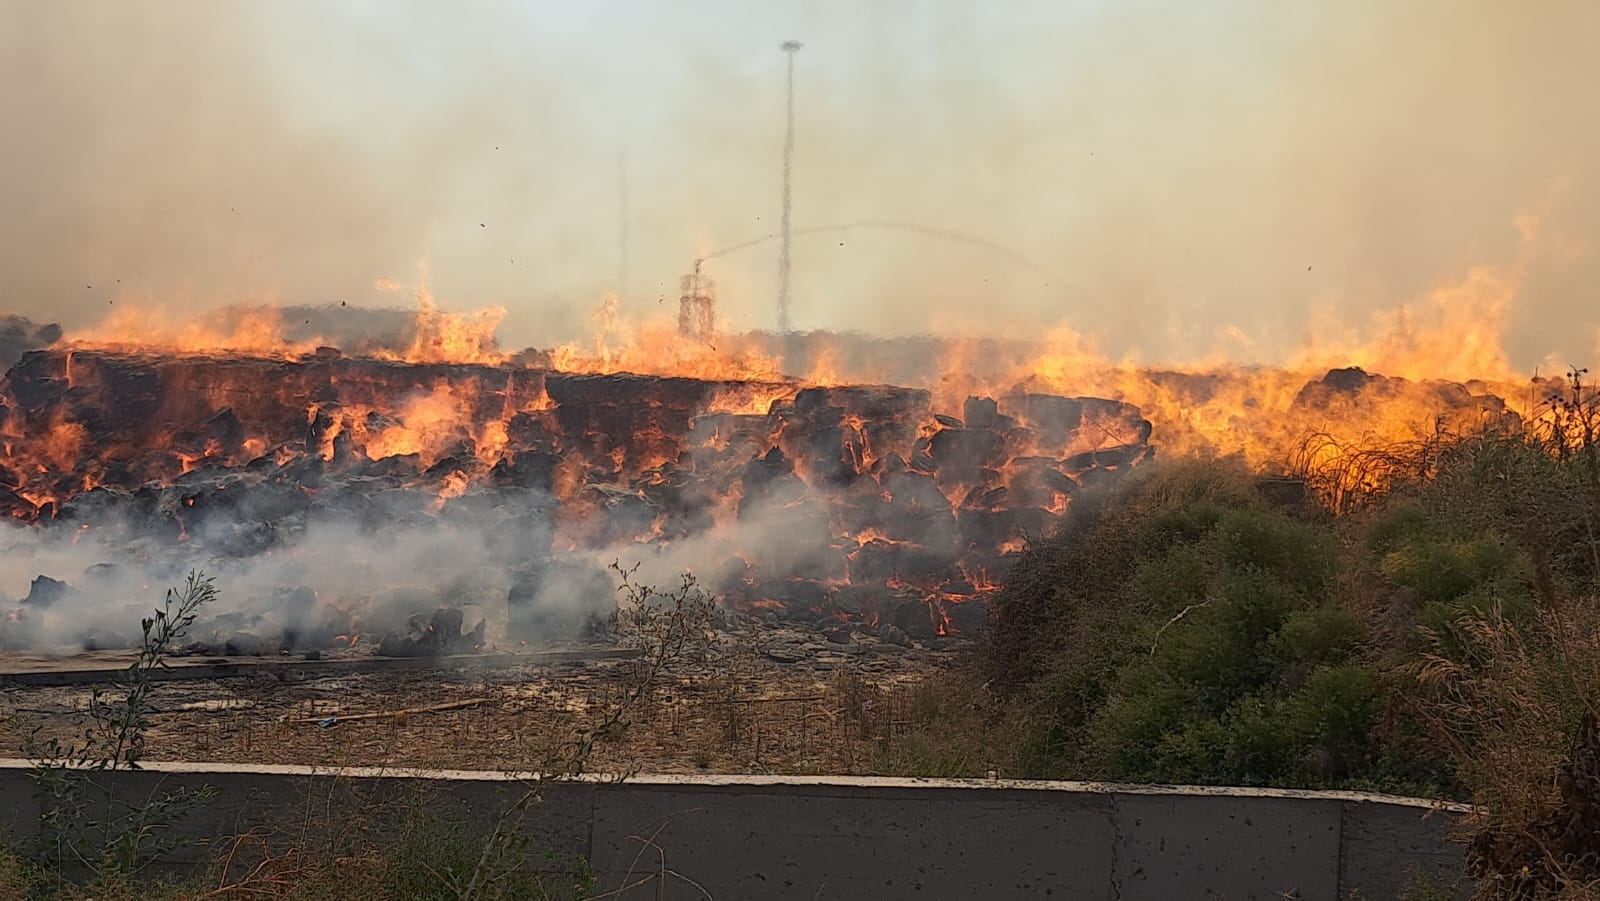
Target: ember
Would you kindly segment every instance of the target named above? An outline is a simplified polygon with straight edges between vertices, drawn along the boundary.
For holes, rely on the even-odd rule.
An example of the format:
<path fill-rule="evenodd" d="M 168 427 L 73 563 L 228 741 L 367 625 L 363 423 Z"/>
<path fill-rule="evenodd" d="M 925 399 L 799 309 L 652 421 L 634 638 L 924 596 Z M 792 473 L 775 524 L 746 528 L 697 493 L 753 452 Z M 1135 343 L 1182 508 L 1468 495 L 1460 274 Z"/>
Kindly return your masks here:
<path fill-rule="evenodd" d="M 702 582 L 735 606 L 836 623 L 889 624 L 916 638 L 977 629 L 1012 553 L 1057 521 L 1084 480 L 1124 471 L 1150 456 L 1151 424 L 1126 402 L 1022 392 L 968 399 L 960 411 L 935 410 L 929 391 L 887 386 L 817 386 L 781 379 L 763 381 L 578 373 L 477 362 L 438 363 L 350 357 L 324 346 L 296 355 L 163 353 L 59 348 L 26 352 L 0 385 L 6 468 L 0 471 L 0 512 L 54 532 L 119 529 L 157 548 L 236 562 L 305 552 L 318 527 L 337 522 L 368 536 L 422 535 L 471 521 L 492 546 L 486 552 L 513 640 L 585 629 L 614 609 L 610 580 L 593 563 L 620 551 L 691 564 Z M 423 612 L 460 599 L 432 594 L 387 607 L 372 626 L 385 654 L 445 654 L 484 645 L 483 626 L 463 637 L 461 610 Z M 351 634 L 354 601 L 313 583 L 318 641 Z M 306 639 L 305 616 L 280 617 L 275 633 Z M 238 635 L 260 635 L 260 616 L 234 625 Z M 385 607 L 370 595 L 360 606 Z"/>

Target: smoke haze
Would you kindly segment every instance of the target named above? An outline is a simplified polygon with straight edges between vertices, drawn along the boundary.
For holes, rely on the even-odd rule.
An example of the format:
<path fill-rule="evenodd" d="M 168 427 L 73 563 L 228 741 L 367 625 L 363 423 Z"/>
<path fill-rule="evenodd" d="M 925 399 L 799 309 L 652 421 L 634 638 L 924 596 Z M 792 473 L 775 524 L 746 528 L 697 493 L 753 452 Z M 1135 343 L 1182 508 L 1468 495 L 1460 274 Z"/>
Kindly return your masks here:
<path fill-rule="evenodd" d="M 187 572 L 198 569 L 218 579 L 219 601 L 205 610 L 190 637 L 219 649 L 239 632 L 265 641 L 268 654 L 298 640 L 298 649 L 325 648 L 335 635 L 359 632 L 376 637 L 405 629 L 406 618 L 446 606 L 465 610 L 468 630 L 481 618 L 495 646 L 520 638 L 546 644 L 576 637 L 572 624 L 605 614 L 615 606 L 602 565 L 629 551 L 581 557 L 601 577 L 598 591 L 575 580 L 549 580 L 530 602 L 529 613 L 541 616 L 549 628 L 517 631 L 508 627 L 507 591 L 536 558 L 524 544 L 525 532 L 506 529 L 508 519 L 533 516 L 538 500 L 504 496 L 490 502 L 480 498 L 451 514 L 422 522 L 406 522 L 397 509 L 394 521 L 379 530 L 327 513 L 270 521 L 246 509 L 213 518 L 181 545 L 153 539 L 148 524 L 126 520 L 112 507 L 90 529 L 0 527 L 0 610 L 22 609 L 21 618 L 0 622 L 0 647 L 46 650 L 121 647 L 138 637 L 138 624 L 169 587 L 182 586 Z M 67 584 L 58 597 L 45 594 L 32 581 L 41 574 Z"/>
<path fill-rule="evenodd" d="M 679 278 L 699 256 L 778 230 L 785 39 L 798 39 L 794 228 L 891 220 L 975 237 L 968 243 L 894 230 L 822 231 L 795 237 L 793 318 L 796 328 L 1034 336 L 1059 323 L 1094 337 L 1107 355 L 1157 361 L 1205 358 L 1288 359 L 1320 330 L 1356 329 L 1482 264 L 1506 267 L 1503 343 L 1514 365 L 1588 359 L 1595 352 L 1600 126 L 1588 111 L 1599 71 L 1600 6 L 1575 0 L 1522 4 L 1469 0 L 1279 4 L 1264 2 L 879 2 L 539 4 L 157 0 L 136 4 L 0 1 L 0 111 L 8 137 L 0 146 L 0 269 L 6 276 L 4 310 L 81 329 L 118 304 L 160 304 L 180 314 L 233 303 L 392 305 L 377 278 L 408 278 L 425 258 L 445 307 L 506 306 L 505 343 L 545 345 L 586 335 L 590 308 L 619 282 L 620 168 L 627 166 L 630 246 L 625 314 L 672 317 Z M 776 314 L 777 241 L 708 262 L 730 328 L 771 328 Z"/>

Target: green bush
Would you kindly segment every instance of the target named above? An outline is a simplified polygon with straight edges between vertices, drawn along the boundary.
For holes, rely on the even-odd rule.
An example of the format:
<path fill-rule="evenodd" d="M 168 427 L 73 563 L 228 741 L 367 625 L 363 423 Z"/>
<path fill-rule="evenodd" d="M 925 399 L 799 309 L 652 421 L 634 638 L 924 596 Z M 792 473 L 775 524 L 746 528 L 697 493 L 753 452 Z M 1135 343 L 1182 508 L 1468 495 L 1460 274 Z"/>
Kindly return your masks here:
<path fill-rule="evenodd" d="M 1229 511 L 1263 505 L 1249 473 L 1237 464 L 1178 462 L 1138 467 L 1109 487 L 1088 492 L 1074 500 L 1072 513 L 1061 530 L 1037 542 L 1015 565 L 1004 589 L 992 604 L 991 626 L 985 633 L 978 661 L 982 677 L 1000 693 L 1010 695 L 1027 692 L 1054 677 L 1064 659 L 1079 659 L 1092 669 L 1101 667 L 1103 655 L 1115 656 L 1132 648 L 1123 626 L 1128 605 L 1137 601 L 1163 608 L 1197 588 L 1201 574 L 1186 569 L 1173 573 L 1180 581 L 1168 592 L 1157 579 L 1141 599 L 1130 594 L 1129 573 L 1151 558 L 1215 532 L 1215 524 Z"/>
<path fill-rule="evenodd" d="M 1293 612 L 1269 641 L 1269 650 L 1280 672 L 1348 662 L 1357 654 L 1364 636 L 1362 624 L 1351 612 L 1338 607 L 1323 606 Z"/>
<path fill-rule="evenodd" d="M 1345 516 L 1280 508 L 1265 497 L 1250 474 L 1232 462 L 1147 464 L 1107 488 L 1076 498 L 1067 526 L 1030 547 L 994 605 L 994 620 L 977 653 L 979 669 L 1009 715 L 1026 724 L 1017 762 L 1019 775 L 1063 778 L 1351 788 L 1462 797 L 1498 768 L 1475 758 L 1497 732 L 1459 704 L 1459 681 L 1501 671 L 1566 673 L 1560 679 L 1527 677 L 1529 695 L 1562 712 L 1599 690 L 1558 652 L 1531 641 L 1520 659 L 1484 630 L 1487 621 L 1518 634 L 1544 636 L 1552 612 L 1589 618 L 1600 596 L 1600 482 L 1588 456 L 1529 434 L 1488 432 L 1430 443 L 1388 488 L 1370 493 Z M 1549 746 L 1563 747 L 1570 718 L 1553 717 Z"/>
<path fill-rule="evenodd" d="M 1157 667 L 1188 689 L 1194 703 L 1211 716 L 1220 714 L 1242 694 L 1259 688 L 1273 676 L 1270 655 L 1263 653 L 1263 645 L 1273 636 L 1299 601 L 1279 582 L 1257 571 L 1231 575 L 1205 608 L 1197 609 L 1183 619 L 1168 621 L 1149 659 L 1132 661 L 1130 667 Z"/>
<path fill-rule="evenodd" d="M 1366 760 L 1380 703 L 1378 677 L 1369 668 L 1348 664 L 1315 669 L 1305 683 L 1284 702 L 1282 719 L 1288 733 L 1295 736 L 1301 749 L 1314 753 L 1311 776 L 1341 779 L 1361 769 Z"/>
<path fill-rule="evenodd" d="M 1207 553 L 1207 549 L 1195 544 L 1178 544 L 1167 547 L 1159 556 L 1137 562 L 1126 587 L 1126 601 L 1138 610 L 1175 612 L 1186 606 L 1203 602 L 1216 576 L 1218 562 Z"/>
<path fill-rule="evenodd" d="M 561 858 L 552 852 L 545 852 L 539 870 L 527 865 L 531 842 L 526 836 L 518 835 L 517 840 L 503 847 L 496 846 L 497 838 L 483 829 L 473 830 L 454 823 L 430 822 L 415 831 L 407 831 L 394 849 L 384 851 L 382 869 L 383 897 L 447 901 L 463 897 L 462 887 L 471 884 L 476 871 L 488 863 L 495 867 L 495 875 L 474 896 L 486 899 L 529 899 L 533 901 L 551 901 L 587 897 L 595 882 L 583 860 Z"/>
<path fill-rule="evenodd" d="M 1525 550 L 1494 533 L 1465 536 L 1459 524 L 1428 517 L 1410 504 L 1374 522 L 1366 543 L 1376 554 L 1377 579 L 1386 587 L 1408 591 L 1416 606 L 1415 623 L 1438 642 L 1436 650 L 1451 660 L 1465 660 L 1471 644 L 1461 632 L 1463 622 L 1485 616 L 1493 609 L 1519 625 L 1528 623 L 1536 610 L 1533 567 Z"/>
<path fill-rule="evenodd" d="M 1493 538 L 1446 540 L 1414 539 L 1400 543 L 1381 558 L 1380 571 L 1393 585 L 1414 589 L 1424 603 L 1454 600 L 1483 587 L 1525 584 L 1527 580 L 1516 551 L 1505 543 Z"/>
<path fill-rule="evenodd" d="M 1292 583 L 1251 567 L 1228 575 L 1207 604 L 1165 624 L 1149 654 L 1125 661 L 1104 707 L 1086 722 L 1091 738 L 1093 776 L 1104 779 L 1223 784 L 1320 783 L 1358 768 L 1367 751 L 1365 739 L 1376 709 L 1376 676 L 1358 664 L 1346 664 L 1360 639 L 1360 625 L 1341 611 L 1310 607 Z"/>
<path fill-rule="evenodd" d="M 1282 514 L 1250 509 L 1234 510 L 1219 520 L 1211 537 L 1224 565 L 1230 569 L 1251 568 L 1267 572 L 1286 585 L 1308 597 L 1317 597 L 1327 589 L 1333 578 L 1337 558 L 1331 537 L 1310 526 L 1294 522 Z"/>
<path fill-rule="evenodd" d="M 995 627 L 981 654 L 994 681 L 1021 676 L 1029 692 L 1012 698 L 1029 709 L 1032 728 L 1020 760 L 1024 775 L 1158 782 L 1327 785 L 1355 779 L 1379 780 L 1382 680 L 1362 654 L 1366 631 L 1360 618 L 1338 602 L 1350 558 L 1329 522 L 1300 519 L 1264 500 L 1242 469 L 1222 463 L 1151 467 L 1092 500 L 1088 511 L 1065 529 L 1030 549 L 996 607 Z M 1418 507 L 1377 522 L 1367 537 L 1376 553 L 1401 553 L 1432 533 Z M 1493 546 L 1468 547 L 1469 573 L 1498 573 L 1508 568 Z"/>

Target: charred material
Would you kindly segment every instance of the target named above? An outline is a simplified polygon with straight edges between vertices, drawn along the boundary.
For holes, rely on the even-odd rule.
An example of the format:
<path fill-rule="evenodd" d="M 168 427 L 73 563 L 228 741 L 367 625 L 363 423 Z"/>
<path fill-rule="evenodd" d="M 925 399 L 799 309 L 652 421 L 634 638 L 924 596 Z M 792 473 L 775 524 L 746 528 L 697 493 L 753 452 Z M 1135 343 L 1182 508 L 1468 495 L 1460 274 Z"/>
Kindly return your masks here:
<path fill-rule="evenodd" d="M 1313 410 L 1324 416 L 1358 417 L 1387 404 L 1406 403 L 1436 412 L 1436 429 L 1444 431 L 1491 426 L 1515 426 L 1519 420 L 1517 414 L 1510 410 L 1503 399 L 1487 392 L 1480 385 L 1436 380 L 1418 382 L 1370 373 L 1358 367 L 1329 370 L 1321 379 L 1307 383 L 1296 396 L 1290 410 L 1297 411 Z"/>
<path fill-rule="evenodd" d="M 441 608 L 429 617 L 417 613 L 408 618 L 405 632 L 390 632 L 381 639 L 377 652 L 382 655 L 396 657 L 426 657 L 470 653 L 480 650 L 485 646 L 486 621 L 480 620 L 470 633 L 463 634 L 464 614 L 460 609 Z"/>
<path fill-rule="evenodd" d="M 1082 484 L 1122 472 L 1149 457 L 1151 424 L 1125 402 L 1030 393 L 969 398 L 959 412 L 933 410 L 930 392 L 889 386 L 821 386 L 630 375 L 590 375 L 511 366 L 415 363 L 349 357 L 331 350 L 289 359 L 44 350 L 24 354 L 0 385 L 7 455 L 0 476 L 0 513 L 46 529 L 82 529 L 120 520 L 148 541 L 238 561 L 295 547 L 311 522 L 336 521 L 376 534 L 471 522 L 492 535 L 514 640 L 583 633 L 616 610 L 609 577 L 586 564 L 646 544 L 667 555 L 676 542 L 714 535 L 723 556 L 741 561 L 736 575 L 706 572 L 703 581 L 731 600 L 799 618 L 895 626 L 910 635 L 975 630 L 1012 552 L 1059 521 Z M 426 617 L 398 628 L 401 618 L 452 601 L 436 595 L 362 627 L 383 634 L 386 653 L 441 654 L 482 639 Z M 349 630 L 349 616 L 317 634 L 327 642 Z"/>

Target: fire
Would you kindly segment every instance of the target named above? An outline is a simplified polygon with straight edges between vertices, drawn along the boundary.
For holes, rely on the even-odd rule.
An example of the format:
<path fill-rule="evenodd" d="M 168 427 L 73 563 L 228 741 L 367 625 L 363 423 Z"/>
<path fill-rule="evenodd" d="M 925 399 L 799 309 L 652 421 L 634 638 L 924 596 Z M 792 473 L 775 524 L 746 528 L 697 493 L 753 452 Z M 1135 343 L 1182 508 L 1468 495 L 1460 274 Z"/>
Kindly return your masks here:
<path fill-rule="evenodd" d="M 464 314 L 447 313 L 439 309 L 430 289 L 428 266 L 424 263 L 419 265 L 418 281 L 414 288 L 414 297 L 417 305 L 416 336 L 410 348 L 398 358 L 408 362 L 463 362 L 495 364 L 506 358 L 498 349 L 494 334 L 506 311 L 501 306 Z M 376 285 L 381 290 L 405 290 L 393 280 L 383 279 Z"/>
<path fill-rule="evenodd" d="M 342 422 L 356 434 L 369 457 L 376 460 L 396 456 L 419 455 L 423 466 L 432 465 L 441 456 L 446 445 L 461 436 L 463 422 L 470 422 L 467 412 L 467 400 L 449 385 L 437 384 L 428 392 L 407 398 L 391 418 L 378 409 L 360 406 L 342 412 Z M 324 459 L 333 459 L 332 443 L 340 429 L 336 427 L 324 441 Z"/>
<path fill-rule="evenodd" d="M 164 311 L 125 305 L 85 334 L 74 338 L 75 346 L 109 350 L 136 351 L 163 351 L 175 353 L 244 353 L 290 357 L 312 352 L 321 342 L 314 339 L 291 343 L 285 339 L 286 327 L 278 307 L 265 305 L 237 308 L 238 321 L 230 324 L 222 317 L 196 317 L 178 316 Z"/>
<path fill-rule="evenodd" d="M 245 305 L 203 315 L 126 302 L 95 327 L 73 338 L 71 346 L 113 351 L 176 354 L 232 354 L 296 359 L 316 353 L 319 348 L 338 345 L 338 338 L 322 334 L 299 334 L 305 331 L 284 320 L 281 308 L 270 304 Z M 457 314 L 438 307 L 429 284 L 428 266 L 423 262 L 415 285 L 407 287 L 391 279 L 380 279 L 375 286 L 381 291 L 411 291 L 416 308 L 413 338 L 407 348 L 373 348 L 370 355 L 399 362 L 465 362 L 497 364 L 508 358 L 499 350 L 494 332 L 506 314 L 503 306 Z"/>
<path fill-rule="evenodd" d="M 443 486 L 439 492 L 435 508 L 442 508 L 449 499 L 462 496 L 466 491 L 469 484 L 469 479 L 465 474 L 454 470 L 446 475 Z"/>
<path fill-rule="evenodd" d="M 1330 432 L 1340 439 L 1317 450 L 1312 458 L 1325 465 L 1343 454 L 1338 448 L 1415 440 L 1431 434 L 1437 405 L 1425 395 L 1351 403 L 1357 419 L 1296 416 L 1293 405 L 1303 386 L 1333 367 L 1351 366 L 1417 381 L 1432 379 L 1472 380 L 1511 402 L 1522 398 L 1497 336 L 1522 274 L 1521 263 L 1505 267 L 1479 266 L 1413 304 L 1375 316 L 1365 337 L 1322 320 L 1311 330 L 1320 337 L 1281 366 L 1253 368 L 1215 364 L 1168 371 L 1110 360 L 1084 336 L 1064 325 L 1050 330 L 1035 352 L 998 371 L 977 372 L 983 355 L 976 342 L 952 338 L 941 343 L 942 369 L 931 387 L 938 408 L 958 411 L 967 395 L 998 396 L 1017 389 L 1057 395 L 1105 397 L 1139 406 L 1170 455 L 1237 453 L 1253 466 L 1272 469 L 1295 457 L 1309 433 Z M 784 361 L 749 335 L 713 334 L 703 340 L 688 340 L 668 322 L 636 322 L 620 317 L 613 297 L 594 310 L 595 335 L 589 343 L 567 343 L 524 360 L 560 372 L 605 374 L 626 372 L 726 381 L 704 412 L 761 417 L 808 385 L 858 382 L 876 374 L 865 360 L 846 364 L 839 349 L 821 340 L 802 379 L 784 377 Z M 322 334 L 291 338 L 277 308 L 261 306 L 235 311 L 234 321 L 156 315 L 153 311 L 124 307 L 73 346 L 149 352 L 250 354 L 298 360 L 333 341 Z M 415 336 L 405 349 L 373 351 L 375 357 L 406 362 L 506 363 L 492 335 L 505 313 L 501 307 L 462 315 L 439 309 L 424 264 L 413 287 L 384 279 L 380 289 L 411 292 L 416 303 Z M 458 429 L 464 402 L 436 386 L 401 409 L 381 409 L 404 424 L 364 436 L 369 457 L 419 454 L 427 466 Z M 1113 423 L 1087 424 L 1071 454 L 1131 441 Z M 83 436 L 65 423 L 46 453 L 53 468 L 68 468 L 77 457 Z M 490 462 L 506 447 L 505 424 L 503 420 L 478 427 L 471 437 Z M 869 468 L 879 456 L 858 420 L 848 422 L 856 468 Z M 365 431 L 348 410 L 338 430 Z M 269 449 L 254 437 L 244 452 L 257 457 Z M 944 486 L 953 500 L 971 487 L 953 483 Z M 215 454 L 199 453 L 185 459 L 185 470 Z M 547 398 L 524 409 L 553 409 Z M 930 434 L 944 426 L 929 421 L 921 427 Z"/>
<path fill-rule="evenodd" d="M 651 375 L 689 377 L 716 381 L 777 382 L 784 380 L 781 358 L 763 353 L 734 336 L 717 339 L 719 343 L 703 343 L 684 340 L 677 330 L 662 323 L 634 323 L 611 317 L 598 317 L 602 323 L 590 348 L 578 343 L 567 343 L 551 349 L 544 356 L 550 368 L 565 372 L 604 374 L 626 372 Z M 752 396 L 744 407 L 753 413 L 767 411 L 754 409 L 760 398 Z M 614 300 L 601 308 L 614 310 Z"/>
<path fill-rule="evenodd" d="M 865 545 L 875 541 L 884 541 L 893 543 L 893 540 L 882 531 L 878 529 L 869 527 L 861 530 L 851 537 L 860 545 Z"/>
<path fill-rule="evenodd" d="M 345 478 L 422 492 L 437 512 L 472 492 L 517 488 L 554 503 L 549 550 L 575 552 L 700 536 L 733 543 L 752 522 L 769 531 L 764 548 L 738 548 L 745 559 L 713 587 L 755 609 L 773 605 L 874 622 L 908 606 L 937 635 L 967 631 L 1003 580 L 1008 559 L 1066 515 L 1080 490 L 1160 454 L 1237 455 L 1258 469 L 1331 471 L 1361 448 L 1410 441 L 1513 414 L 1537 415 L 1498 341 L 1498 332 L 1523 275 L 1518 264 L 1476 267 L 1357 334 L 1319 325 L 1320 337 L 1283 365 L 1250 367 L 1213 362 L 1161 370 L 1106 356 L 1086 336 L 1062 326 L 1017 353 L 1001 353 L 978 339 L 930 340 L 923 375 L 893 388 L 890 363 L 831 335 L 806 336 L 803 378 L 779 355 L 803 339 L 719 332 L 704 284 L 693 286 L 689 315 L 676 323 L 629 321 L 610 297 L 594 309 L 594 339 L 508 356 L 493 338 L 503 309 L 463 314 L 440 310 L 423 266 L 413 286 L 384 281 L 379 288 L 412 293 L 417 313 L 405 345 L 347 354 L 263 305 L 216 316 L 171 317 L 127 307 L 68 347 L 26 356 L 7 378 L 1 432 L 6 513 L 22 521 L 50 520 L 85 491 L 132 493 L 148 485 L 186 492 L 163 495 L 173 540 L 203 542 L 209 501 L 312 462 L 315 477 L 294 482 L 303 501 Z M 210 478 L 214 469 L 239 478 L 237 490 Z"/>
<path fill-rule="evenodd" d="M 967 583 L 971 584 L 978 593 L 983 594 L 998 591 L 1001 586 L 991 575 L 987 567 L 980 564 L 972 565 L 964 561 L 959 564 L 962 573 Z"/>
<path fill-rule="evenodd" d="M 1499 338 L 1525 272 L 1537 217 L 1520 217 L 1518 224 L 1524 240 L 1522 257 L 1505 266 L 1475 265 L 1459 278 L 1443 280 L 1422 299 L 1374 315 L 1365 330 L 1350 330 L 1329 310 L 1320 315 L 1308 332 L 1317 337 L 1280 366 L 1245 367 L 1214 362 L 1174 372 L 1109 361 L 1084 337 L 1066 327 L 1052 332 L 1043 351 L 989 382 L 1035 385 L 1048 392 L 1087 394 L 1127 401 L 1142 409 L 1169 455 L 1241 454 L 1256 469 L 1277 469 L 1290 463 L 1310 434 L 1332 434 L 1338 441 L 1322 449 L 1318 462 L 1329 465 L 1350 450 L 1412 441 L 1432 435 L 1444 406 L 1437 391 L 1392 392 L 1383 383 L 1364 386 L 1337 410 L 1296 408 L 1303 386 L 1335 368 L 1354 367 L 1419 383 L 1447 380 L 1479 386 L 1505 400 L 1522 417 L 1535 414 L 1526 401 L 1528 380 L 1512 370 Z M 982 380 L 966 380 L 963 391 L 985 387 Z"/>
<path fill-rule="evenodd" d="M 75 461 L 82 452 L 85 440 L 85 429 L 79 424 L 58 422 L 51 427 L 49 438 L 42 449 L 44 459 L 59 467 L 70 461 Z"/>
<path fill-rule="evenodd" d="M 766 416 L 775 405 L 791 401 L 800 389 L 801 385 L 797 383 L 772 385 L 755 382 L 745 382 L 719 386 L 707 406 L 707 412 L 751 416 Z"/>

